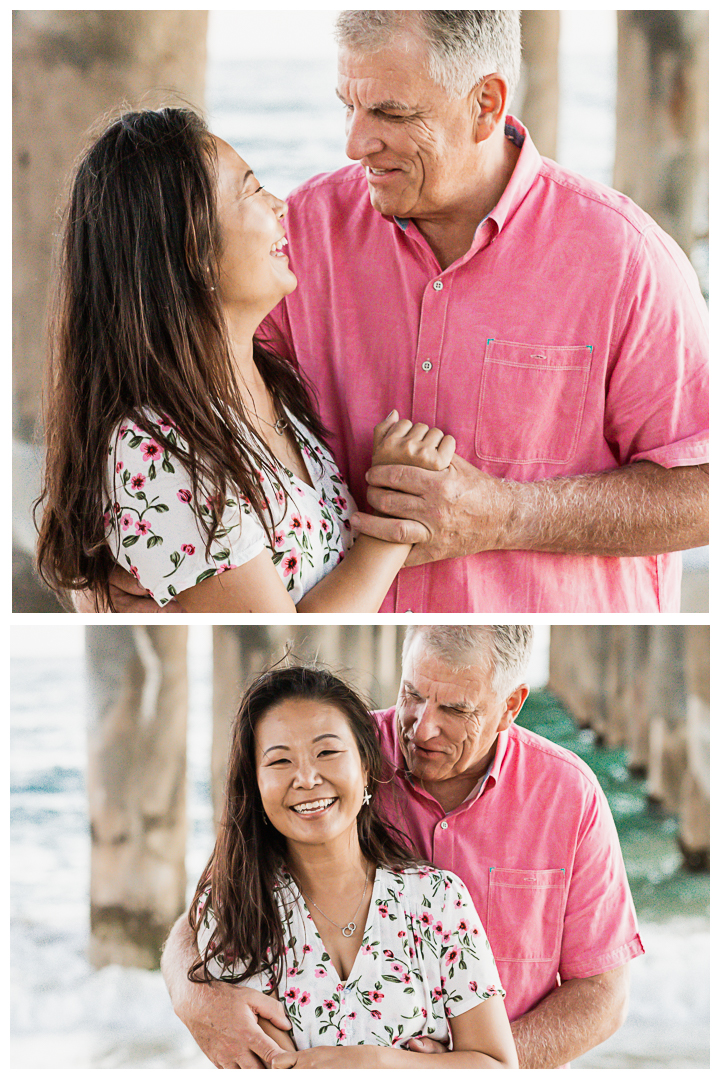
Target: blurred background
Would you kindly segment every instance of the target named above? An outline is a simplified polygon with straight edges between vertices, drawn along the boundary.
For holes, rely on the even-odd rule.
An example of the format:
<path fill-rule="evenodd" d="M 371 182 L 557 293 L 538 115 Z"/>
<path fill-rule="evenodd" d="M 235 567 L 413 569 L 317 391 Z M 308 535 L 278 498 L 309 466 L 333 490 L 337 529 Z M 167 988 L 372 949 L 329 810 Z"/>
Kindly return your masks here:
<path fill-rule="evenodd" d="M 310 11 L 22 10 L 13 12 L 13 338 L 14 360 L 13 435 L 13 611 L 48 612 L 60 610 L 54 597 L 41 590 L 31 567 L 35 538 L 29 509 L 38 492 L 42 439 L 40 403 L 46 336 L 45 322 L 53 245 L 73 161 L 84 145 L 87 130 L 111 109 L 172 100 L 172 90 L 206 111 L 212 130 L 238 147 L 267 188 L 283 197 L 308 176 L 345 165 L 342 108 L 335 96 L 333 11 Z M 527 125 L 541 153 L 630 195 L 668 231 L 691 258 L 708 297 L 708 10 L 661 10 L 629 11 L 523 10 L 524 76 L 511 110 Z M 684 554 L 682 611 L 708 612 L 708 553 L 706 548 Z"/>
<path fill-rule="evenodd" d="M 12 1067 L 18 1068 L 212 1068 L 173 1013 L 157 966 L 161 941 L 189 899 L 214 842 L 214 810 L 222 787 L 229 723 L 248 677 L 291 647 L 297 655 L 329 663 L 381 708 L 395 701 L 403 627 L 387 626 L 182 626 L 165 624 L 149 626 L 15 626 L 11 638 L 11 957 Z M 518 721 L 580 755 L 599 776 L 618 828 L 647 954 L 633 961 L 630 1017 L 616 1036 L 578 1061 L 575 1068 L 709 1068 L 709 627 L 554 626 L 538 629 L 530 675 L 533 691 Z"/>

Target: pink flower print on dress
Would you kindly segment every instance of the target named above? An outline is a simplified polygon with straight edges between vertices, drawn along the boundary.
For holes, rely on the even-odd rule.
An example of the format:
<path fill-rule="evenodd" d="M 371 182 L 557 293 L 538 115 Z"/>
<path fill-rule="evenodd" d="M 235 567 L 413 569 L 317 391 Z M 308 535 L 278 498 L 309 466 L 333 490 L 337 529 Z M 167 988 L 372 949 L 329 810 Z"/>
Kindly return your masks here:
<path fill-rule="evenodd" d="M 320 968 L 316 968 L 313 975 L 317 978 L 323 978 L 327 977 L 327 972 Z"/>
<path fill-rule="evenodd" d="M 143 460 L 148 461 L 148 460 L 157 461 L 162 457 L 162 450 L 155 441 L 149 441 L 141 445 L 141 450 L 143 454 Z"/>
<path fill-rule="evenodd" d="M 136 580 L 140 581 L 138 569 L 136 566 L 132 565 L 129 567 L 131 573 L 136 579 Z"/>
<path fill-rule="evenodd" d="M 326 519 L 321 519 L 320 527 L 326 534 L 330 530 L 330 526 Z"/>
<path fill-rule="evenodd" d="M 382 1015 L 380 1011 L 376 1010 L 371 1010 L 371 1016 L 376 1019 L 382 1019 Z"/>
<path fill-rule="evenodd" d="M 128 530 L 132 523 L 132 517 L 128 514 L 124 514 L 121 519 L 121 526 L 124 532 Z"/>
<path fill-rule="evenodd" d="M 379 1002 L 384 999 L 384 994 L 374 990 L 368 992 L 368 997 L 371 1001 L 375 1002 Z"/>
<path fill-rule="evenodd" d="M 341 509 L 347 509 L 347 502 L 341 495 L 337 495 L 333 498 L 333 502 Z"/>
<path fill-rule="evenodd" d="M 457 927 L 458 931 L 467 931 L 468 927 L 467 921 L 463 919 L 458 922 Z"/>
<path fill-rule="evenodd" d="M 291 529 L 296 530 L 301 529 L 303 524 L 302 519 L 298 514 L 293 514 L 291 518 L 290 525 Z"/>
<path fill-rule="evenodd" d="M 294 987 L 286 989 L 285 996 L 286 1000 L 293 1001 L 299 997 L 300 993 L 299 988 Z"/>
<path fill-rule="evenodd" d="M 454 962 L 460 956 L 460 951 L 457 947 L 453 947 L 447 952 L 445 959 L 446 966 L 451 966 Z"/>
<path fill-rule="evenodd" d="M 116 474 L 119 474 L 122 470 L 124 466 L 124 462 L 120 461 L 116 463 Z"/>
<path fill-rule="evenodd" d="M 185 489 L 180 489 L 177 493 L 177 498 L 182 502 L 188 504 L 190 503 L 192 498 L 192 494 L 189 490 Z"/>
<path fill-rule="evenodd" d="M 279 531 L 274 534 L 273 539 L 273 545 L 275 549 L 281 549 L 285 543 L 286 536 L 284 532 Z"/>
<path fill-rule="evenodd" d="M 145 484 L 146 478 L 143 474 L 137 473 L 131 480 L 130 485 L 133 490 L 141 490 Z"/>
<path fill-rule="evenodd" d="M 195 549 L 194 545 L 190 544 L 181 544 L 181 551 L 188 555 L 192 555 L 195 553 Z"/>
<path fill-rule="evenodd" d="M 282 567 L 284 576 L 287 577 L 294 574 L 297 570 L 299 565 L 299 557 L 297 549 L 293 548 L 291 550 L 282 561 Z"/>
<path fill-rule="evenodd" d="M 338 1006 L 333 1000 L 329 999 L 325 999 L 323 1002 L 323 1006 L 327 1012 L 332 1012 L 336 1010 Z"/>
<path fill-rule="evenodd" d="M 302 1006 L 307 1005 L 311 1000 L 311 996 L 308 991 L 303 991 L 299 999 L 299 1005 Z"/>
<path fill-rule="evenodd" d="M 379 904 L 378 907 L 378 911 L 384 919 L 388 914 L 388 907 L 384 904 Z"/>
<path fill-rule="evenodd" d="M 404 969 L 401 963 L 396 962 L 391 965 L 391 970 L 397 973 L 402 973 Z"/>
<path fill-rule="evenodd" d="M 151 531 L 151 527 L 150 522 L 143 519 L 140 520 L 135 523 L 135 533 L 140 536 L 144 536 Z"/>
<path fill-rule="evenodd" d="M 226 563 L 222 563 L 217 569 L 218 574 L 221 574 L 229 570 L 236 568 L 236 564 Z"/>
<path fill-rule="evenodd" d="M 421 923 L 426 926 L 431 926 L 433 922 L 433 918 L 432 914 L 428 911 L 423 911 L 420 920 Z"/>
<path fill-rule="evenodd" d="M 473 980 L 469 982 L 469 988 L 472 993 L 476 992 L 477 990 L 478 985 L 476 981 Z"/>
<path fill-rule="evenodd" d="M 308 533 L 312 533 L 313 529 L 313 524 L 310 518 L 306 518 L 305 521 L 305 526 Z"/>
<path fill-rule="evenodd" d="M 389 949 L 385 949 L 383 952 L 385 957 L 388 958 L 392 959 L 394 957 L 394 953 Z"/>
<path fill-rule="evenodd" d="M 310 945 L 306 944 L 304 946 L 303 944 L 302 952 L 305 954 L 312 952 L 312 948 Z"/>

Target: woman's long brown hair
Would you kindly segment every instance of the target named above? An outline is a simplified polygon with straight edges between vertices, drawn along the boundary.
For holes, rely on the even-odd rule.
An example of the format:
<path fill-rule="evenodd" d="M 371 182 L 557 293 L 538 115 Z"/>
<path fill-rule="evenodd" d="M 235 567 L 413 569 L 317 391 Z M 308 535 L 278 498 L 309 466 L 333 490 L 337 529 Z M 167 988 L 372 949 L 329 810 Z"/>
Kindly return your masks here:
<path fill-rule="evenodd" d="M 56 591 L 88 589 L 111 608 L 108 579 L 115 562 L 107 543 L 103 509 L 113 497 L 106 474 L 112 434 L 123 420 L 140 425 L 188 470 L 196 506 L 207 502 L 213 513 L 199 517 L 207 534 L 208 551 L 219 525 L 228 486 L 249 501 L 263 523 L 270 542 L 272 526 L 254 473 L 257 466 L 279 466 L 263 439 L 261 455 L 251 456 L 245 425 L 253 430 L 243 406 L 216 287 L 221 240 L 217 220 L 215 147 L 204 121 L 189 108 L 165 108 L 126 113 L 110 125 L 83 156 L 75 175 L 64 226 L 51 342 L 45 431 L 47 448 L 43 491 L 34 508 L 43 510 L 37 554 L 39 574 Z M 301 420 L 319 440 L 325 437 L 310 390 L 294 367 L 255 341 L 255 363 L 276 400 Z M 154 418 L 166 418 L 187 442 L 187 452 L 164 434 Z"/>
<path fill-rule="evenodd" d="M 197 936 L 207 903 L 218 922 L 209 945 L 190 968 L 188 979 L 197 982 L 213 981 L 207 966 L 214 957 L 241 960 L 240 980 L 264 970 L 280 980 L 285 954 L 282 920 L 275 884 L 286 857 L 286 839 L 265 818 L 257 781 L 255 749 L 255 727 L 269 709 L 283 701 L 295 699 L 315 701 L 336 707 L 346 718 L 354 735 L 363 766 L 368 774 L 368 792 L 373 797 L 383 779 L 383 763 L 376 722 L 359 695 L 341 679 L 326 670 L 305 664 L 269 670 L 255 679 L 243 697 L 233 730 L 229 759 L 224 812 L 213 853 L 201 876 L 190 910 L 189 921 Z M 374 797 L 368 805 L 362 805 L 357 820 L 360 849 L 371 864 L 400 869 L 416 864 L 406 837 L 380 817 Z"/>

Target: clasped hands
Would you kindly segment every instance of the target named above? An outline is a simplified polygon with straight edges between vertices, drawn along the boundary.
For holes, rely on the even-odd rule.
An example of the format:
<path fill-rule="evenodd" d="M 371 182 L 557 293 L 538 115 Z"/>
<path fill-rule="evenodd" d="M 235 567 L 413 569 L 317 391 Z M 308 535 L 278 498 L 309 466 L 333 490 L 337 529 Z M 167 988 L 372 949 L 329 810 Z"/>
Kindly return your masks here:
<path fill-rule="evenodd" d="M 359 1046 L 320 1046 L 298 1051 L 284 1051 L 274 1056 L 270 1064 L 272 1069 L 369 1069 L 382 1066 L 373 1064 L 374 1052 L 380 1048 L 367 1045 Z M 410 1039 L 407 1044 L 396 1049 L 419 1053 L 444 1053 L 449 1047 L 428 1037 Z"/>
<path fill-rule="evenodd" d="M 455 454 L 455 440 L 438 429 L 400 419 L 394 410 L 374 431 L 372 465 L 365 477 L 368 483 L 367 500 L 378 515 L 357 512 L 351 516 L 351 525 L 362 532 L 388 541 L 414 544 L 406 563 L 407 566 L 503 548 L 503 528 L 512 511 L 510 486 L 500 479 L 482 472 Z"/>

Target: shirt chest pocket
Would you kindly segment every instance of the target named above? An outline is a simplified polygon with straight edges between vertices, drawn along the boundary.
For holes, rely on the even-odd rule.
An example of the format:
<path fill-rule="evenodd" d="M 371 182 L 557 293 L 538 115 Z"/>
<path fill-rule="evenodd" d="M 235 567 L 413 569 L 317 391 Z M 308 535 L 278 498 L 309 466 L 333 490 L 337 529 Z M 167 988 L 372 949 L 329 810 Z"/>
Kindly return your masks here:
<path fill-rule="evenodd" d="M 489 873 L 487 934 L 496 960 L 509 961 L 551 961 L 559 956 L 562 932 L 566 876 L 565 869 L 527 870 L 492 868 Z"/>
<path fill-rule="evenodd" d="M 560 465 L 570 463 L 577 449 L 590 375 L 592 356 L 592 346 L 549 346 L 524 344 L 488 339 L 482 370 L 475 445 L 477 455 L 489 461 L 517 464 L 542 462 Z"/>

